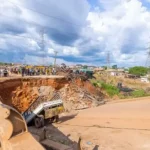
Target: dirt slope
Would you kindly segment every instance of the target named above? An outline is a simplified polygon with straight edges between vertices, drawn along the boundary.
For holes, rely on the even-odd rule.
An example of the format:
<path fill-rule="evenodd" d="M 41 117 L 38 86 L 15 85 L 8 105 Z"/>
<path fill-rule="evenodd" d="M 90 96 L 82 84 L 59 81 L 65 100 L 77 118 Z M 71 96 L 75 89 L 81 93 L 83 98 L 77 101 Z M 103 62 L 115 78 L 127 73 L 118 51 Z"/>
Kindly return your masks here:
<path fill-rule="evenodd" d="M 0 81 L 0 95 L 2 99 L 1 101 L 5 104 L 15 107 L 19 112 L 23 112 L 40 96 L 44 93 L 45 93 L 45 99 L 51 99 L 53 95 L 54 91 L 59 91 L 62 98 L 64 102 L 66 109 L 66 110 L 77 109 L 81 109 L 85 108 L 94 107 L 98 105 L 102 102 L 104 97 L 102 93 L 91 84 L 87 81 L 85 81 L 77 80 L 73 83 L 67 80 L 63 77 L 55 76 L 57 77 L 31 77 L 11 79 L 4 80 Z"/>
<path fill-rule="evenodd" d="M 66 80 L 63 78 L 19 78 L 15 79 L 10 79 L 4 80 L 0 82 L 0 95 L 2 99 L 1 101 L 5 104 L 15 107 L 18 111 L 22 112 L 26 110 L 32 102 L 34 102 L 40 95 L 40 87 L 45 86 L 50 87 L 50 92 L 51 94 L 54 90 L 58 90 L 62 88 L 66 84 Z"/>

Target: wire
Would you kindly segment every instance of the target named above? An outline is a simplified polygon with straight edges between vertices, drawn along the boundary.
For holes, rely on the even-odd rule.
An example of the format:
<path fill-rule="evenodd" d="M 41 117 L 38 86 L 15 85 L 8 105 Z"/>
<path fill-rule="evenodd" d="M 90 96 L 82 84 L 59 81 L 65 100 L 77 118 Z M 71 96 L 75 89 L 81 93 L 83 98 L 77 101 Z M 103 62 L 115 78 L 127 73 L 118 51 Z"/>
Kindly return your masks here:
<path fill-rule="evenodd" d="M 46 28 L 52 30 L 54 30 L 62 34 L 63 35 L 67 35 L 65 36 L 73 37 L 71 35 L 79 37 L 77 36 L 80 36 L 81 38 L 84 37 L 79 34 L 72 32 L 66 32 L 66 30 L 64 34 L 64 32 L 62 32 L 59 30 L 55 28 L 53 28 L 46 26 L 41 25 L 36 23 L 37 22 L 32 21 L 28 22 L 29 21 L 23 21 L 22 19 L 22 21 L 27 23 L 30 24 L 31 24 L 42 27 L 42 28 Z M 51 16 L 48 15 L 37 11 L 32 9 L 21 6 L 20 5 L 15 3 L 8 0 L 8 2 L 13 4 L 14 5 L 18 7 L 21 7 L 35 12 L 40 14 L 45 15 L 52 18 L 63 21 L 66 21 L 62 19 L 57 17 Z M 7 15 L 1 14 L 4 16 L 5 16 Z M 66 33 L 69 33 L 69 35 L 67 34 Z M 6 16 L 8 17 L 10 17 L 10 16 Z M 69 23 L 73 24 L 70 22 L 69 22 Z"/>
<path fill-rule="evenodd" d="M 39 26 L 45 29 L 45 28 L 58 31 L 59 33 L 59 30 L 45 26 L 40 25 L 32 21 L 33 22 L 27 22 L 29 21 L 21 20 L 26 23 L 31 24 L 38 26 Z M 10 35 L 10 36 L 14 36 L 28 39 L 33 39 L 37 41 L 40 41 L 40 39 L 36 39 L 31 37 L 16 35 Z M 82 48 L 86 48 L 90 46 L 82 46 L 78 47 L 79 46 L 72 45 L 72 47 L 77 47 L 79 49 Z M 6 16 L 8 15 L 2 15 L 9 18 L 14 19 L 14 17 Z M 80 36 L 77 34 L 67 34 L 67 36 L 75 35 L 78 36 L 76 35 Z M 6 35 L 9 36 L 8 34 Z M 64 34 L 63 32 L 62 34 Z M 81 35 L 80 37 L 82 37 Z M 69 33 L 69 32 L 68 31 L 68 33 Z M 53 42 L 54 42 L 54 41 L 53 40 Z M 69 45 L 69 47 L 70 47 L 70 46 Z M 92 46 L 91 45 L 91 47 L 92 47 Z"/>
<path fill-rule="evenodd" d="M 21 8 L 26 9 L 34 12 L 42 15 L 53 19 L 62 21 L 70 24 L 76 26 L 81 27 L 79 26 L 83 27 L 83 25 L 75 24 L 71 22 L 58 17 L 48 15 L 44 13 L 36 11 L 36 10 L 26 7 L 20 5 L 15 3 L 8 0 L 6 1 L 18 7 L 23 7 Z"/>
<path fill-rule="evenodd" d="M 18 35 L 13 34 L 15 35 L 10 34 L 4 35 L 5 34 L 0 34 L 0 37 L 5 37 L 10 36 L 15 37 L 19 37 L 27 39 L 36 40 L 34 41 L 39 41 L 41 40 L 37 39 L 30 37 Z"/>
<path fill-rule="evenodd" d="M 71 32 L 65 31 L 65 33 L 55 28 L 50 27 L 43 25 L 41 25 L 33 21 L 28 22 L 30 21 L 21 20 L 22 22 L 32 25 L 37 26 L 41 28 L 52 30 L 54 30 L 62 34 L 62 35 L 66 35 L 72 37 L 71 35 L 75 36 L 79 37 L 77 36 L 84 37 L 82 36 L 81 35 L 74 32 Z M 3 16 L 4 16 L 8 18 L 14 19 L 15 18 L 7 15 L 1 14 L 0 15 Z M 67 35 L 67 33 L 68 33 L 68 34 Z"/>
<path fill-rule="evenodd" d="M 13 2 L 7 1 L 10 3 L 18 7 L 23 7 L 21 8 L 25 9 L 38 13 L 47 17 L 48 17 L 58 20 L 71 24 L 77 26 L 83 26 L 81 25 L 74 24 L 69 21 L 61 19 L 61 18 L 48 15 L 41 12 L 39 12 L 35 10 L 25 7 L 19 5 Z M 59 31 L 59 32 L 61 31 L 54 28 L 51 28 L 46 26 L 40 25 L 32 21 L 32 24 L 42 27 L 52 30 Z M 72 32 L 72 36 L 73 35 L 79 36 L 79 34 L 73 34 Z M 15 36 L 19 37 L 23 37 L 21 36 L 15 35 Z M 71 33 L 68 35 L 66 36 L 69 36 L 71 35 Z M 29 23 L 30 22 L 24 21 L 25 22 Z M 60 32 L 63 34 L 65 33 Z M 82 48 L 84 47 L 83 45 Z M 28 36 L 27 38 L 29 38 Z M 87 47 L 86 45 L 85 47 Z"/>

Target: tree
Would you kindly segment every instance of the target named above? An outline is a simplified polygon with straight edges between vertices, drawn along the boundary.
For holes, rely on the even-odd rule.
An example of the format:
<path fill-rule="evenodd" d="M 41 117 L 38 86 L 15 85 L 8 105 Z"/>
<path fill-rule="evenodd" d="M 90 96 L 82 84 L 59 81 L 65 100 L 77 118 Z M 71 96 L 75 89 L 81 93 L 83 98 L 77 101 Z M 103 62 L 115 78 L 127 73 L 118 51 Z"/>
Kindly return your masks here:
<path fill-rule="evenodd" d="M 136 66 L 134 67 L 133 67 L 129 69 L 129 73 L 134 75 L 143 76 L 147 74 L 149 70 L 149 68 L 144 67 L 140 66 Z"/>
<path fill-rule="evenodd" d="M 103 67 L 106 71 L 107 70 L 107 66 L 102 66 L 102 69 Z"/>
<path fill-rule="evenodd" d="M 83 69 L 87 69 L 88 67 L 89 66 L 85 65 L 84 64 Z"/>
<path fill-rule="evenodd" d="M 113 69 L 117 69 L 117 65 L 113 65 L 112 68 Z"/>

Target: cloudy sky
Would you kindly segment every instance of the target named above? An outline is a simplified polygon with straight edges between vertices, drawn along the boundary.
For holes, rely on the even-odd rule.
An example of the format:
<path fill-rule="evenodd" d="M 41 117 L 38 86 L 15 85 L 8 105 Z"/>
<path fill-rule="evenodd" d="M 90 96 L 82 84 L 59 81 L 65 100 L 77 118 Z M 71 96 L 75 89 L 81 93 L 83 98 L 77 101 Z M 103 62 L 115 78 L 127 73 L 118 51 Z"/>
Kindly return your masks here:
<path fill-rule="evenodd" d="M 147 48 L 150 44 L 150 0 L 58 0 L 6 0 L 0 0 L 0 61 L 22 63 L 43 64 L 41 63 L 52 64 L 54 60 L 54 51 L 58 51 L 57 59 L 57 63 L 76 64 L 83 63 L 81 64 L 95 65 L 99 66 L 106 65 L 108 53 L 110 57 L 110 65 L 117 64 L 120 66 L 124 66 L 145 65 L 147 57 Z"/>

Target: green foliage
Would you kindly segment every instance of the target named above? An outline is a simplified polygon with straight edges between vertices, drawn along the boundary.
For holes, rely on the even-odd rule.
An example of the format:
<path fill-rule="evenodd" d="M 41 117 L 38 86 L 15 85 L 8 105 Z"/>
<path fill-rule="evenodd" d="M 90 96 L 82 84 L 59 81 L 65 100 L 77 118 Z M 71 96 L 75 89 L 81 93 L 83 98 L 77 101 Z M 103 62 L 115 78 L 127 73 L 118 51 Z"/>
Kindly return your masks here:
<path fill-rule="evenodd" d="M 3 66 L 5 64 L 2 62 L 0 62 L 0 65 Z"/>
<path fill-rule="evenodd" d="M 106 91 L 109 96 L 113 97 L 114 95 L 118 95 L 119 93 L 119 89 L 116 87 L 110 84 L 105 83 L 101 81 L 91 80 L 92 84 L 97 87 L 99 87 Z"/>
<path fill-rule="evenodd" d="M 103 67 L 106 71 L 107 70 L 107 66 L 102 66 L 102 69 Z"/>
<path fill-rule="evenodd" d="M 129 69 L 125 68 L 124 71 L 129 71 Z"/>
<path fill-rule="evenodd" d="M 102 82 L 100 81 L 96 81 L 95 79 L 91 79 L 91 83 L 96 87 L 101 87 Z"/>
<path fill-rule="evenodd" d="M 8 63 L 0 62 L 0 66 L 12 66 L 12 63 Z"/>
<path fill-rule="evenodd" d="M 107 92 L 109 96 L 113 97 L 114 95 L 118 95 L 119 93 L 119 89 L 116 87 L 110 84 L 102 83 L 101 86 L 102 89 L 106 90 L 106 92 Z"/>
<path fill-rule="evenodd" d="M 131 94 L 131 96 L 136 97 L 134 98 L 138 97 L 142 97 L 147 96 L 147 95 L 144 90 L 140 89 L 140 90 L 133 91 Z"/>
<path fill-rule="evenodd" d="M 124 92 L 126 93 L 121 93 L 117 87 L 113 86 L 113 84 L 109 84 L 104 82 L 105 81 L 97 81 L 96 79 L 92 79 L 90 80 L 92 84 L 96 87 L 100 87 L 102 89 L 111 97 L 112 97 L 116 95 L 121 99 L 134 98 L 149 96 L 150 96 L 150 93 L 147 92 L 142 89 L 139 89 L 128 93 Z"/>
<path fill-rule="evenodd" d="M 83 69 L 87 69 L 88 67 L 89 66 L 85 65 L 84 64 Z"/>
<path fill-rule="evenodd" d="M 113 69 L 117 69 L 117 65 L 113 65 L 112 68 Z"/>
<path fill-rule="evenodd" d="M 125 95 L 120 93 L 119 96 L 120 99 L 135 98 L 142 97 L 150 96 L 150 93 L 146 93 L 143 89 L 139 89 L 134 91 L 130 93 L 128 94 L 130 95 Z"/>
<path fill-rule="evenodd" d="M 150 69 L 145 67 L 139 66 L 135 66 L 137 67 L 133 67 L 129 69 L 129 73 L 134 75 L 143 76 L 147 74 L 149 70 Z"/>

